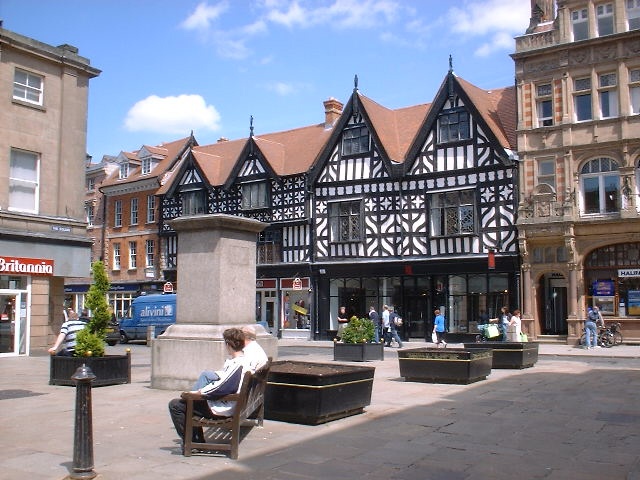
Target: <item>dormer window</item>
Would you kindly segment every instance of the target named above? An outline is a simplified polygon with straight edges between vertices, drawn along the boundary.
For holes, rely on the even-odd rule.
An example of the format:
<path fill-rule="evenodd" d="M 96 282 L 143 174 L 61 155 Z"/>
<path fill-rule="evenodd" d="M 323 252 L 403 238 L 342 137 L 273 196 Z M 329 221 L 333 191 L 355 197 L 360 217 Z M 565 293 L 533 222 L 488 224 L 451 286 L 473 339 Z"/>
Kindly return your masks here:
<path fill-rule="evenodd" d="M 201 214 L 205 214 L 207 210 L 206 197 L 206 192 L 202 190 L 196 190 L 192 191 L 184 191 L 181 193 L 182 207 L 182 215 L 185 216 Z"/>
<path fill-rule="evenodd" d="M 345 130 L 342 135 L 342 155 L 347 156 L 366 153 L 370 151 L 370 135 L 367 127 L 363 126 L 359 127 L 355 127 Z"/>
<path fill-rule="evenodd" d="M 469 139 L 470 137 L 470 133 L 469 116 L 467 111 L 462 109 L 456 109 L 456 110 L 444 112 L 439 116 L 438 123 L 439 142 L 441 143 L 452 142 Z"/>
<path fill-rule="evenodd" d="M 144 176 L 145 175 L 149 174 L 151 171 L 153 166 L 151 157 L 146 157 L 148 158 L 143 158 L 141 162 L 141 172 Z"/>
<path fill-rule="evenodd" d="M 245 184 L 241 186 L 242 192 L 242 204 L 241 208 L 244 210 L 259 209 L 268 207 L 268 191 L 266 182 L 262 181 L 263 182 L 256 182 Z"/>
<path fill-rule="evenodd" d="M 128 177 L 129 173 L 129 163 L 122 163 L 120 166 L 119 174 L 119 178 L 122 179 L 124 179 Z"/>

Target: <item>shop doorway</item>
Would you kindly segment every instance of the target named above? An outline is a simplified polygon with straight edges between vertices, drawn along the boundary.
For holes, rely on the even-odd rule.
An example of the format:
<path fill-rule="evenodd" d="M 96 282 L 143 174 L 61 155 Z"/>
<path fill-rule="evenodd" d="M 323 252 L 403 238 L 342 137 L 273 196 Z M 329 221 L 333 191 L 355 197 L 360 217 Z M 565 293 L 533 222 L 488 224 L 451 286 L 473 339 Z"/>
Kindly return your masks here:
<path fill-rule="evenodd" d="M 27 327 L 26 306 L 22 302 L 22 294 L 8 291 L 0 291 L 0 354 L 22 354 L 26 353 L 27 347 Z"/>
<path fill-rule="evenodd" d="M 427 335 L 430 330 L 431 313 L 432 309 L 430 305 L 429 297 L 421 295 L 422 296 L 409 297 L 405 298 L 405 306 L 401 315 L 403 319 L 403 325 L 401 328 L 401 335 L 403 339 L 414 338 L 424 339 L 425 341 L 430 340 L 430 333 Z"/>
<path fill-rule="evenodd" d="M 540 280 L 538 304 L 539 316 L 541 320 L 540 331 L 543 335 L 568 335 L 567 312 L 567 291 L 566 280 L 562 274 L 556 273 L 548 275 L 544 275 Z"/>

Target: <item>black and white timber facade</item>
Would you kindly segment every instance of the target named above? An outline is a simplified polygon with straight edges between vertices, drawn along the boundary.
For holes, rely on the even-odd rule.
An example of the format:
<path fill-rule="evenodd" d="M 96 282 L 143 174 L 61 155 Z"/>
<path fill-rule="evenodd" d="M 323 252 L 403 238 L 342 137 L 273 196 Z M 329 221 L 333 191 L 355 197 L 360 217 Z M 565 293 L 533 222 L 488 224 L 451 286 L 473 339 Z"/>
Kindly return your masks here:
<path fill-rule="evenodd" d="M 387 109 L 358 92 L 357 85 L 345 106 L 333 98 L 325 102 L 326 119 L 323 124 L 266 135 L 251 135 L 247 138 L 191 148 L 160 187 L 162 259 L 166 280 L 175 280 L 178 241 L 167 221 L 181 215 L 223 213 L 254 218 L 270 224 L 257 240 L 256 318 L 278 336 L 332 339 L 337 326 L 336 313 L 343 304 L 352 315 L 366 316 L 371 304 L 380 312 L 384 304 L 394 306 L 404 320 L 402 335 L 406 338 L 427 338 L 435 308 L 444 309 L 450 332 L 474 331 L 474 323 L 497 315 L 504 304 L 516 309 L 519 303 L 519 259 L 516 223 L 518 184 L 515 148 L 515 89 L 508 88 L 487 92 L 448 72 L 432 103 L 395 110 Z"/>

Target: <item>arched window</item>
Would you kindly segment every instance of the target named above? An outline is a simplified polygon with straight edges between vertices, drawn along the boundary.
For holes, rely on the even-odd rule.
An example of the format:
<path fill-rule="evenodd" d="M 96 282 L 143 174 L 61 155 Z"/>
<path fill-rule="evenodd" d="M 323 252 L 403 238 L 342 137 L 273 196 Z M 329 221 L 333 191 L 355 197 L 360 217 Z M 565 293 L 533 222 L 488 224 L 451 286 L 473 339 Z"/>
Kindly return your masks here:
<path fill-rule="evenodd" d="M 620 194 L 619 196 L 620 185 L 618 167 L 617 163 L 613 160 L 608 158 L 598 158 L 588 162 L 582 167 L 581 172 L 580 179 L 582 191 L 582 202 L 583 214 L 601 214 L 618 212 L 620 208 Z"/>

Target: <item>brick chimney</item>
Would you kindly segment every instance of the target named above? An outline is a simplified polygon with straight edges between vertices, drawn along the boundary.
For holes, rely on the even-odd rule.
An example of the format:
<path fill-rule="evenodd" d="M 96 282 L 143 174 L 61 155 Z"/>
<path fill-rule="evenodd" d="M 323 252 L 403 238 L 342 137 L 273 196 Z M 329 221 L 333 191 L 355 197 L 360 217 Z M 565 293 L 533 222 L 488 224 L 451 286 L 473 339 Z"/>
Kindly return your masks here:
<path fill-rule="evenodd" d="M 332 128 L 340 116 L 342 112 L 343 108 L 343 104 L 331 96 L 329 99 L 323 102 L 325 109 L 325 129 Z"/>

